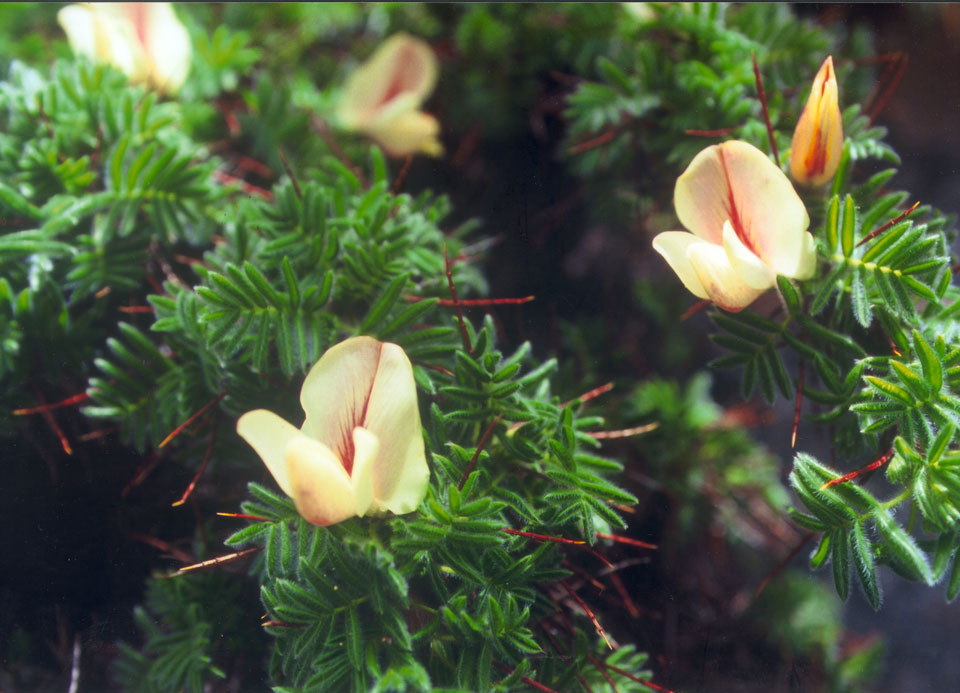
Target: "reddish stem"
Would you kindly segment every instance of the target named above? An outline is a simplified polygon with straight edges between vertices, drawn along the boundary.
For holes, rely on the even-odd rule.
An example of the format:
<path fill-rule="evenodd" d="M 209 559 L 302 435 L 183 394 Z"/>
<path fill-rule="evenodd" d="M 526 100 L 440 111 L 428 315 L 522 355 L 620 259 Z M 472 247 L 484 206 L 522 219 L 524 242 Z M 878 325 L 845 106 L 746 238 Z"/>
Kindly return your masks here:
<path fill-rule="evenodd" d="M 772 124 L 770 118 L 765 93 L 763 88 L 762 79 L 758 65 L 755 52 L 752 52 L 752 61 L 758 95 L 761 105 L 762 112 L 766 126 L 769 140 L 774 159 L 779 169 L 780 161 Z"/>
<path fill-rule="evenodd" d="M 265 522 L 272 522 L 269 518 L 253 515 L 238 513 L 233 513 L 217 512 L 216 514 L 219 516 L 232 518 L 243 519 Z"/>
<path fill-rule="evenodd" d="M 791 440 L 791 448 L 795 447 L 802 404 L 802 394 L 804 382 L 805 370 L 805 361 L 800 361 L 798 368 L 798 373 L 796 387 L 796 396 L 794 410 L 792 431 Z"/>
<path fill-rule="evenodd" d="M 514 298 L 474 299 L 457 300 L 443 299 L 437 299 L 437 304 L 443 306 L 465 306 L 469 307 L 482 306 L 511 305 L 515 305 L 524 304 L 535 300 L 535 296 L 531 295 L 526 297 Z M 405 296 L 404 299 L 409 302 L 419 302 L 427 299 L 427 297 Z"/>
<path fill-rule="evenodd" d="M 64 433 L 54 418 L 49 408 L 46 408 L 46 404 L 39 388 L 34 385 L 33 389 L 35 396 L 40 403 L 39 412 L 42 416 L 47 424 L 53 431 L 57 437 L 64 452 L 68 455 L 72 455 L 72 448 Z"/>
<path fill-rule="evenodd" d="M 641 548 L 657 550 L 659 546 L 631 538 L 612 534 L 596 532 L 596 537 Z"/>
<path fill-rule="evenodd" d="M 221 401 L 226 396 L 226 392 L 222 391 L 215 397 L 187 419 L 187 420 L 171 432 L 167 437 L 163 439 L 157 447 L 158 450 L 163 448 L 172 440 L 201 416 L 212 407 Z"/>
<path fill-rule="evenodd" d="M 180 499 L 172 504 L 172 507 L 176 507 L 185 503 L 192 493 L 196 485 L 206 469 L 212 457 L 213 452 L 216 439 L 216 426 L 211 430 L 210 440 L 199 469 L 182 495 Z"/>
<path fill-rule="evenodd" d="M 41 413 L 68 406 L 89 400 L 90 396 L 86 393 L 81 393 L 57 402 L 48 404 L 44 404 L 35 407 L 13 410 L 13 414 L 19 416 Z"/>
<path fill-rule="evenodd" d="M 445 269 L 450 293 L 456 310 L 461 337 L 464 348 L 468 353 L 472 354 L 472 350 L 469 338 L 466 329 L 460 302 L 457 297 L 456 291 L 452 275 L 452 266 L 449 260 L 446 243 L 444 243 L 443 250 Z"/>
<path fill-rule="evenodd" d="M 569 585 L 566 581 L 560 581 L 560 583 L 585 612 L 599 634 L 607 645 L 610 650 L 614 649 L 607 636 L 604 630 L 597 619 L 594 613 L 585 602 Z"/>
<path fill-rule="evenodd" d="M 546 693 L 559 693 L 559 692 L 540 683 L 526 676 L 520 676 L 521 680 L 539 691 Z M 492 660 L 492 664 L 509 675 L 514 673 L 514 670 L 510 668 L 506 665 L 496 660 Z"/>
<path fill-rule="evenodd" d="M 502 418 L 503 414 L 498 414 L 486 429 L 478 444 L 476 450 L 462 476 L 457 489 L 461 490 L 470 474 L 473 470 L 477 462 L 481 452 L 491 436 L 496 426 Z"/>
<path fill-rule="evenodd" d="M 691 129 L 684 130 L 685 134 L 694 136 L 705 137 L 719 137 L 731 134 L 738 128 L 736 127 L 731 127 L 727 128 L 709 130 Z"/>
<path fill-rule="evenodd" d="M 866 466 L 837 478 L 831 480 L 823 484 L 820 488 L 822 490 L 834 485 L 852 480 L 865 473 L 876 469 L 880 467 L 891 459 L 894 453 L 892 448 Z"/>
<path fill-rule="evenodd" d="M 502 531 L 508 534 L 525 537 L 540 541 L 546 541 L 564 544 L 577 545 L 584 545 L 586 542 L 582 540 L 574 540 L 561 537 L 552 536 L 508 528 L 504 528 Z"/>
<path fill-rule="evenodd" d="M 858 247 L 882 233 L 911 214 L 919 206 L 920 202 L 916 201 L 912 206 L 867 235 L 857 243 L 855 247 Z"/>

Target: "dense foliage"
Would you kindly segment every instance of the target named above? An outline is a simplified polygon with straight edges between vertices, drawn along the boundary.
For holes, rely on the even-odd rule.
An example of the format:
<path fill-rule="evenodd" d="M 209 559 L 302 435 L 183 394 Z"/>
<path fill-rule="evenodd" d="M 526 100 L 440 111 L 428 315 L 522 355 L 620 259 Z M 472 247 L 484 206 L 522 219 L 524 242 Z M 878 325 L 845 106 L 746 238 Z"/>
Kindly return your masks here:
<path fill-rule="evenodd" d="M 70 55 L 46 9 L 12 7 L 0 39 L 7 69 L 0 90 L 0 436 L 31 445 L 15 457 L 16 479 L 87 475 L 134 524 L 128 534 L 178 559 L 179 573 L 163 558 L 119 577 L 147 587 L 110 669 L 122 690 L 202 690 L 222 679 L 241 687 L 268 680 L 278 690 L 648 690 L 664 683 L 657 639 L 632 625 L 649 606 L 623 584 L 657 550 L 663 566 L 702 546 L 700 534 L 771 554 L 817 539 L 810 566 L 831 565 L 837 594 L 846 600 L 854 579 L 873 608 L 880 607 L 879 563 L 930 585 L 946 577 L 948 601 L 960 591 L 960 398 L 960 348 L 951 252 L 955 220 L 924 204 L 903 215 L 911 196 L 889 189 L 899 159 L 863 102 L 874 75 L 859 59 L 871 50 L 864 32 L 841 38 L 795 18 L 787 5 L 657 4 L 636 10 L 617 5 L 343 5 L 180 6 L 196 52 L 188 81 L 174 98 L 129 83 L 122 71 Z M 843 159 L 830 187 L 801 190 L 817 243 L 819 270 L 809 281 L 778 280 L 779 297 L 737 313 L 711 310 L 718 367 L 739 369 L 742 396 L 797 402 L 802 433 L 816 425 L 828 430 L 831 464 L 797 453 L 789 481 L 799 504 L 792 508 L 774 459 L 709 398 L 704 374 L 684 384 L 618 372 L 613 338 L 589 321 L 567 323 L 556 354 L 508 336 L 499 319 L 526 299 L 511 296 L 484 315 L 468 303 L 490 293 L 483 262 L 490 246 L 470 217 L 425 184 L 448 193 L 453 164 L 388 158 L 359 135 L 339 132 L 333 113 L 343 79 L 380 39 L 400 29 L 429 39 L 445 66 L 432 106 L 461 171 L 481 133 L 496 145 L 526 128 L 551 130 L 593 222 L 638 231 L 623 243 L 648 250 L 653 231 L 678 227 L 669 210 L 675 177 L 704 145 L 735 137 L 785 156 L 814 71 L 831 49 L 838 62 L 845 138 Z M 326 528 L 305 523 L 289 499 L 268 485 L 259 458 L 235 434 L 237 416 L 262 407 L 298 423 L 302 377 L 329 347 L 355 334 L 400 344 L 413 363 L 431 475 L 427 496 L 414 514 L 351 519 Z M 830 690 L 857 690 L 875 669 L 876 650 L 841 656 L 836 597 L 790 572 L 754 601 L 748 616 L 783 658 L 816 661 Z M 678 282 L 661 297 L 640 286 L 627 301 L 662 331 L 652 350 L 680 342 Z M 722 611 L 734 589 L 680 586 L 693 604 Z M 25 659 L 23 642 L 44 636 L 17 618 L 17 636 L 0 640 L 7 660 Z M 869 464 L 884 468 L 889 487 L 868 486 L 869 473 L 840 477 Z M 771 135 L 756 95 L 754 60 L 766 91 Z M 596 399 L 613 377 L 620 393 L 612 405 Z M 660 493 L 677 509 L 672 522 L 659 515 Z M 32 22 L 39 28 L 23 39 L 11 32 Z M 691 681 L 693 674 L 676 671 L 670 686 Z"/>

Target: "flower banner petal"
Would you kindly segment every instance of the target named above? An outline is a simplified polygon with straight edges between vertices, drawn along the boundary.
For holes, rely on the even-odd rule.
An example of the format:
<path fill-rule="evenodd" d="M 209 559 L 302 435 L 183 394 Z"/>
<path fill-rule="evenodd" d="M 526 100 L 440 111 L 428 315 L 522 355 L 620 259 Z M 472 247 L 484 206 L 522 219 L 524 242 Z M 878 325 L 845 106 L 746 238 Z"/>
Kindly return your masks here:
<path fill-rule="evenodd" d="M 398 514 L 413 510 L 422 499 L 429 477 L 418 408 L 416 386 L 410 362 L 403 350 L 397 344 L 382 344 L 378 370 L 362 425 L 367 430 L 374 434 L 380 443 L 373 470 L 375 502 L 381 507 Z"/>

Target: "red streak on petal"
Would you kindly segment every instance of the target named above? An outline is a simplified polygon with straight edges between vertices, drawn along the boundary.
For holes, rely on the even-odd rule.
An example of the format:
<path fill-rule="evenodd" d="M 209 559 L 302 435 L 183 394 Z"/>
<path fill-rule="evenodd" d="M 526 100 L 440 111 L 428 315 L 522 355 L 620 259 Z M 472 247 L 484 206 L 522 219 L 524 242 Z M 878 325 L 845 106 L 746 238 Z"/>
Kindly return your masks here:
<path fill-rule="evenodd" d="M 723 171 L 727 192 L 727 202 L 726 207 L 729 214 L 730 223 L 739 239 L 753 254 L 759 258 L 763 257 L 754 244 L 749 231 L 746 227 L 744 223 L 737 205 L 737 201 L 734 196 L 732 184 L 732 180 L 724 151 L 721 145 L 717 150 Z"/>

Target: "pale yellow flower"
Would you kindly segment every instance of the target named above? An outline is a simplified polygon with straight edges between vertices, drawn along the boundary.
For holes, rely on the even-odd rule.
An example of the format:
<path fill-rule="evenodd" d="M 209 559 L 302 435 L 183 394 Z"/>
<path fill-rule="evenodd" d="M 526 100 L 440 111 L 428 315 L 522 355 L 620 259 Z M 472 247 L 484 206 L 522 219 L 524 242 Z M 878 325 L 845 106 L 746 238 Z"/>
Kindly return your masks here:
<path fill-rule="evenodd" d="M 434 117 L 418 109 L 435 88 L 438 72 L 437 60 L 431 48 L 423 41 L 404 33 L 398 33 L 387 39 L 367 61 L 351 74 L 346 83 L 338 110 L 339 121 L 344 128 L 364 133 L 374 139 L 391 155 L 400 156 L 420 152 L 433 156 L 439 156 L 443 150 L 439 138 L 439 123 Z"/>
<path fill-rule="evenodd" d="M 58 13 L 58 21 L 63 29 L 74 52 L 96 61 L 111 64 L 124 72 L 133 83 L 146 83 L 166 93 L 176 92 L 185 81 L 190 65 L 192 50 L 188 32 L 177 18 L 170 3 L 83 3 L 64 6 Z"/>
<path fill-rule="evenodd" d="M 805 207 L 784 173 L 762 152 L 746 142 L 730 141 L 703 149 L 676 182 L 674 204 L 678 218 L 689 231 L 670 231 L 657 234 L 652 245 L 667 261 L 686 287 L 699 298 L 712 300 L 724 310 L 739 311 L 776 283 L 777 274 L 800 279 L 812 277 L 816 262 L 815 241 L 807 229 L 809 220 Z"/>
<path fill-rule="evenodd" d="M 818 186 L 829 182 L 835 174 L 842 154 L 843 143 L 842 119 L 838 99 L 838 87 L 831 57 L 827 57 L 816 76 L 807 102 L 796 127 L 791 145 L 790 169 L 791 175 L 798 183 Z"/>
<path fill-rule="evenodd" d="M 269 410 L 257 410 L 246 413 L 237 422 L 237 433 L 256 450 L 281 489 L 293 499 L 298 511 L 311 524 L 326 526 L 370 512 L 388 511 L 399 514 L 413 511 L 424 497 L 429 479 L 411 362 L 399 346 L 366 337 L 354 337 L 330 348 L 310 370 L 301 389 L 300 401 L 307 418 L 299 429 Z"/>

